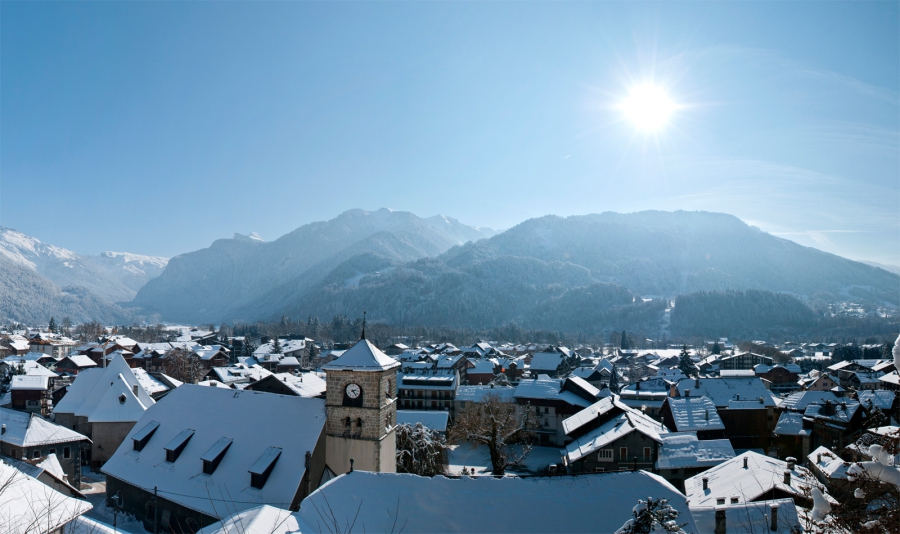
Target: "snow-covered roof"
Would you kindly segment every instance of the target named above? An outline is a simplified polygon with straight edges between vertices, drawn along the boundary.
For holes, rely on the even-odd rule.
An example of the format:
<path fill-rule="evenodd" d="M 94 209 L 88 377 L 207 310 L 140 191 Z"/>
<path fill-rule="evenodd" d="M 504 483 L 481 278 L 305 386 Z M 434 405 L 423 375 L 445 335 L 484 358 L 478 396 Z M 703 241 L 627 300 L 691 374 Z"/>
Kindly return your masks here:
<path fill-rule="evenodd" d="M 6 426 L 6 432 L 0 436 L 0 441 L 21 447 L 29 447 L 80 441 L 90 441 L 86 436 L 50 422 L 34 414 L 4 408 L 0 408 L 0 423 Z"/>
<path fill-rule="evenodd" d="M 24 371 L 24 374 L 30 376 L 40 376 L 52 378 L 58 377 L 59 375 L 48 369 L 34 360 L 28 360 L 23 363 L 13 364 L 18 366 L 20 370 Z"/>
<path fill-rule="evenodd" d="M 147 411 L 129 433 L 123 444 L 103 467 L 103 473 L 144 488 L 158 487 L 162 497 L 216 518 L 224 516 L 227 508 L 240 511 L 262 504 L 270 504 L 289 508 L 305 470 L 305 453 L 314 450 L 325 423 L 324 400 L 257 392 L 207 387 L 186 384 L 174 390 Z M 283 451 L 263 488 L 250 488 L 250 469 L 272 446 Z M 201 457 L 223 437 L 231 437 L 233 441 L 213 474 L 203 474 Z M 166 461 L 165 446 L 187 429 L 194 432 L 174 464 Z M 132 438 L 154 421 L 160 424 L 141 451 L 132 450 Z M 216 504 L 216 499 L 229 503 L 229 508 Z"/>
<path fill-rule="evenodd" d="M 752 377 L 756 376 L 756 371 L 751 369 L 724 369 L 719 372 L 719 376 L 724 378 L 743 377 Z"/>
<path fill-rule="evenodd" d="M 896 371 L 891 372 L 883 375 L 879 377 L 879 381 L 882 382 L 891 384 L 895 386 L 900 386 L 900 372 Z"/>
<path fill-rule="evenodd" d="M 868 407 L 870 401 L 877 407 L 882 410 L 889 410 L 892 408 L 896 395 L 894 391 L 880 390 L 865 390 L 857 392 L 857 397 L 859 401 L 864 407 Z"/>
<path fill-rule="evenodd" d="M 91 368 L 80 372 L 68 389 L 67 393 L 54 409 L 54 413 L 73 413 L 78 416 L 85 416 L 91 422 L 137 421 L 141 414 L 139 413 L 155 403 L 121 355 L 117 355 L 110 360 L 106 368 Z M 126 402 L 121 402 L 123 395 Z M 125 419 L 114 419 L 121 416 Z M 135 395 L 135 385 L 137 390 Z"/>
<path fill-rule="evenodd" d="M 829 391 L 802 391 L 793 393 L 786 397 L 781 404 L 781 407 L 788 410 L 800 411 L 804 411 L 809 404 L 819 403 L 828 400 L 833 402 L 838 402 L 839 398 L 833 393 Z"/>
<path fill-rule="evenodd" d="M 697 397 L 693 397 L 668 398 L 666 402 L 668 403 L 676 430 L 680 432 L 689 431 L 712 430 L 725 430 L 724 425 L 713 402 L 705 396 Z"/>
<path fill-rule="evenodd" d="M 690 390 L 690 396 L 706 396 L 718 407 L 727 407 L 732 400 L 754 400 L 763 399 L 762 405 L 766 407 L 775 407 L 771 393 L 765 386 L 759 377 L 721 377 L 719 378 L 683 379 L 678 382 L 677 386 L 680 395 L 684 395 L 686 390 Z"/>
<path fill-rule="evenodd" d="M 515 391 L 514 398 L 534 399 L 559 400 L 574 406 L 586 407 L 591 405 L 592 403 L 571 392 L 561 390 L 561 384 L 559 380 L 524 380 L 520 382 Z"/>
<path fill-rule="evenodd" d="M 300 363 L 295 356 L 288 356 L 281 359 L 278 364 L 279 367 L 299 367 Z"/>
<path fill-rule="evenodd" d="M 660 435 L 668 433 L 667 429 L 647 416 L 630 408 L 629 410 L 613 418 L 567 445 L 564 450 L 569 462 L 574 462 L 633 432 L 639 432 L 656 441 L 661 442 Z"/>
<path fill-rule="evenodd" d="M 559 366 L 564 361 L 565 357 L 562 353 L 556 352 L 540 352 L 534 354 L 530 363 L 530 368 L 534 371 L 548 371 L 555 372 Z"/>
<path fill-rule="evenodd" d="M 239 382 L 257 381 L 273 374 L 273 373 L 258 365 L 259 364 L 249 365 L 240 363 L 235 365 L 226 367 L 215 367 L 211 370 L 221 382 L 228 384 Z"/>
<path fill-rule="evenodd" d="M 413 410 L 397 410 L 397 424 L 408 424 L 412 426 L 419 423 L 432 430 L 443 432 L 447 430 L 447 426 L 449 418 L 449 412 L 445 411 Z"/>
<path fill-rule="evenodd" d="M 846 479 L 848 475 L 847 471 L 852 464 L 850 462 L 846 462 L 841 458 L 824 446 L 820 446 L 810 454 L 807 457 L 810 465 L 814 466 L 823 474 L 830 479 Z"/>
<path fill-rule="evenodd" d="M 498 396 L 501 400 L 508 401 L 513 401 L 516 388 L 508 386 L 500 386 L 492 387 L 489 385 L 477 385 L 473 386 L 459 386 L 454 399 L 456 401 L 482 402 L 485 396 L 490 395 Z"/>
<path fill-rule="evenodd" d="M 774 488 L 803 498 L 805 490 L 811 487 L 821 487 L 810 471 L 797 465 L 792 470 L 788 469 L 787 462 L 748 450 L 732 459 L 690 478 L 685 481 L 686 494 L 692 506 L 703 507 L 716 505 L 716 500 L 722 498 L 729 502 L 732 496 L 737 496 L 742 503 L 756 500 Z M 790 484 L 784 484 L 784 474 L 787 470 L 791 472 Z M 708 489 L 704 490 L 702 480 L 708 478 Z M 745 457 L 747 461 L 747 468 L 743 467 Z"/>
<path fill-rule="evenodd" d="M 67 496 L 29 476 L 0 460 L 0 479 L 4 484 L 4 491 L 0 492 L 0 522 L 4 533 L 21 534 L 35 532 L 53 532 L 91 509 L 92 505 L 86 501 Z"/>
<path fill-rule="evenodd" d="M 774 434 L 779 435 L 807 436 L 811 434 L 812 428 L 804 428 L 803 421 L 803 413 L 791 412 L 786 411 L 781 414 L 774 430 Z"/>
<path fill-rule="evenodd" d="M 65 358 L 72 362 L 76 367 L 81 368 L 96 367 L 97 364 L 89 357 L 85 355 L 79 355 L 70 355 Z"/>
<path fill-rule="evenodd" d="M 322 396 L 326 390 L 326 381 L 313 373 L 302 373 L 298 376 L 288 373 L 276 373 L 271 380 L 277 380 L 281 382 L 299 396 L 302 397 L 312 398 Z"/>
<path fill-rule="evenodd" d="M 292 340 L 285 340 L 279 339 L 279 343 L 281 346 L 281 352 L 278 354 L 285 355 L 304 350 L 309 342 L 313 341 L 308 339 Z M 259 346 L 252 354 L 257 357 L 271 354 L 274 347 L 274 342 L 269 342 Z"/>
<path fill-rule="evenodd" d="M 338 358 L 323 367 L 324 370 L 380 371 L 394 368 L 400 366 L 400 362 L 389 357 L 366 339 L 362 339 L 347 350 Z"/>
<path fill-rule="evenodd" d="M 207 361 L 212 359 L 223 351 L 223 346 L 219 345 L 214 345 L 206 346 L 198 345 L 192 348 L 192 352 L 198 356 L 202 360 Z"/>
<path fill-rule="evenodd" d="M 170 389 L 168 386 L 151 375 L 143 369 L 139 368 L 134 368 L 132 370 L 135 377 L 141 386 L 148 394 L 152 395 L 166 391 Z"/>
<path fill-rule="evenodd" d="M 283 534 L 308 534 L 318 532 L 301 520 L 297 514 L 285 509 L 267 505 L 263 505 L 245 510 L 222 521 L 214 523 L 200 530 L 197 534 L 246 534 L 250 533 Z"/>
<path fill-rule="evenodd" d="M 567 477 L 463 477 L 456 479 L 441 477 L 422 477 L 406 474 L 355 471 L 332 479 L 304 500 L 296 515 L 319 534 L 330 531 L 319 514 L 333 514 L 341 526 L 356 519 L 356 525 L 365 525 L 365 531 L 383 532 L 449 533 L 454 532 L 532 533 L 577 532 L 614 532 L 632 517 L 632 509 L 649 495 L 668 499 L 670 505 L 680 512 L 678 523 L 685 523 L 684 531 L 691 534 L 699 532 L 687 507 L 684 496 L 662 477 L 642 471 Z M 497 498 L 533 505 L 519 506 L 513 514 L 497 513 Z"/>
<path fill-rule="evenodd" d="M 809 404 L 804 412 L 804 416 L 822 419 L 827 419 L 835 422 L 844 423 L 849 423 L 860 406 L 859 402 L 850 400 L 839 403 L 832 403 L 831 406 L 833 408 L 832 412 L 828 412 L 825 404 Z"/>
<path fill-rule="evenodd" d="M 563 420 L 562 424 L 564 433 L 568 435 L 577 429 L 585 425 L 603 415 L 617 408 L 622 411 L 627 411 L 630 409 L 625 405 L 620 403 L 618 397 L 613 395 L 602 399 L 581 410 L 575 414 Z"/>
<path fill-rule="evenodd" d="M 49 377 L 45 376 L 17 375 L 12 377 L 10 388 L 11 391 L 46 391 L 49 387 Z"/>
<path fill-rule="evenodd" d="M 467 371 L 468 374 L 494 374 L 495 362 L 489 359 L 480 359 L 476 360 L 468 360 L 474 364 L 474 367 L 469 368 Z"/>
<path fill-rule="evenodd" d="M 733 533 L 774 532 L 778 534 L 793 534 L 804 531 L 793 499 L 778 499 L 755 502 L 742 502 L 738 504 L 727 504 L 723 506 L 709 506 L 699 507 L 691 506 L 690 510 L 699 530 L 705 533 L 712 533 L 716 531 L 716 510 L 724 510 L 725 514 L 724 532 Z M 777 530 L 771 531 L 772 505 L 777 506 Z"/>
<path fill-rule="evenodd" d="M 674 432 L 660 435 L 661 440 L 656 467 L 660 469 L 674 469 L 704 467 L 711 467 L 731 459 L 736 455 L 729 439 L 706 440 L 699 440 L 695 432 Z"/>

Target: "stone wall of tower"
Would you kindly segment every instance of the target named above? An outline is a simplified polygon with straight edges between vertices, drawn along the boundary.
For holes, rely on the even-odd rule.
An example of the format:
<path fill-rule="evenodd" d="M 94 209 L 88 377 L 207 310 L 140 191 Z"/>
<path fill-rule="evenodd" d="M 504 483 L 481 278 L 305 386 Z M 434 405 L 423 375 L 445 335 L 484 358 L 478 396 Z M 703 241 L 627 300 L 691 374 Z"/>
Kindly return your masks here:
<path fill-rule="evenodd" d="M 349 458 L 355 458 L 355 469 L 385 472 L 396 472 L 396 439 L 394 429 L 396 425 L 396 368 L 388 370 L 367 372 L 343 370 L 326 370 L 326 408 L 327 462 L 330 467 L 340 473 L 349 469 Z M 362 406 L 343 406 L 345 390 L 350 382 L 359 385 L 362 391 Z"/>

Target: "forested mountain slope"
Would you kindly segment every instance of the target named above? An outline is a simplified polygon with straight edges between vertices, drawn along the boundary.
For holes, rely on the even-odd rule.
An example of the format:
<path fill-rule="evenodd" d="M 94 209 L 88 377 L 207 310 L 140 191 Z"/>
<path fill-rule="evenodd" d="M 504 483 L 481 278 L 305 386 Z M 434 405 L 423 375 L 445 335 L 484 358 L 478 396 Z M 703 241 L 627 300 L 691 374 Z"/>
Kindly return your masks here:
<path fill-rule="evenodd" d="M 216 241 L 211 247 L 172 258 L 162 275 L 151 281 L 139 291 L 133 302 L 147 313 L 159 313 L 167 320 L 200 322 L 256 318 L 274 313 L 279 307 L 288 305 L 344 261 L 361 254 L 374 254 L 392 263 L 400 263 L 440 254 L 454 246 L 489 235 L 494 232 L 464 225 L 453 219 L 441 216 L 424 219 L 409 213 L 384 209 L 373 212 L 350 210 L 329 221 L 307 224 L 270 243 L 240 236 Z"/>
<path fill-rule="evenodd" d="M 48 279 L 22 264 L 12 260 L 4 255 L 0 255 L 0 322 L 16 321 L 31 324 L 46 324 L 52 316 L 59 322 L 66 316 L 74 322 L 97 320 L 107 323 L 113 323 L 126 320 L 129 316 L 127 312 L 117 305 L 99 297 L 86 288 L 77 286 L 58 287 Z"/>

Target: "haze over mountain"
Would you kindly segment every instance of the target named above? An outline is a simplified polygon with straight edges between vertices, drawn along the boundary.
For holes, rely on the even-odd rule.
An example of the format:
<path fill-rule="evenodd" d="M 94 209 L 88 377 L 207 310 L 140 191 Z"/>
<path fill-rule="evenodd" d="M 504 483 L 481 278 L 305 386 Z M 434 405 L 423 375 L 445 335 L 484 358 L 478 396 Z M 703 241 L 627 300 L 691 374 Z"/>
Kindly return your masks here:
<path fill-rule="evenodd" d="M 142 285 L 162 272 L 168 260 L 163 258 L 116 252 L 105 252 L 97 256 L 82 256 L 70 250 L 46 243 L 10 228 L 0 227 L 0 282 L 4 290 L 0 306 L 0 319 L 28 322 L 46 322 L 52 315 L 60 319 L 68 315 L 72 320 L 93 320 L 118 321 L 127 319 L 130 314 L 114 303 L 130 301 Z"/>
<path fill-rule="evenodd" d="M 350 210 L 329 221 L 307 224 L 271 242 L 240 235 L 215 241 L 210 247 L 172 258 L 161 276 L 151 281 L 139 291 L 132 304 L 149 313 L 160 313 L 165 319 L 195 322 L 216 321 L 241 317 L 254 318 L 266 316 L 285 306 L 325 277 L 338 265 L 355 257 L 371 254 L 386 262 L 400 264 L 416 259 L 439 255 L 454 246 L 493 235 L 493 230 L 468 226 L 446 216 L 420 218 L 411 213 L 382 209 L 377 211 Z"/>
<path fill-rule="evenodd" d="M 367 309 L 370 318 L 398 324 L 488 327 L 513 322 L 528 328 L 583 330 L 627 322 L 658 330 L 669 319 L 663 314 L 670 298 L 704 291 L 755 290 L 793 295 L 808 304 L 799 306 L 853 300 L 873 305 L 900 305 L 900 278 L 895 274 L 775 237 L 728 215 L 703 212 L 644 212 L 629 214 L 608 213 L 562 218 L 553 215 L 529 220 L 488 239 L 476 239 L 485 233 L 445 218 L 422 219 L 406 212 L 351 210 L 330 221 L 306 225 L 269 244 L 245 237 L 216 241 L 211 247 L 173 258 L 165 272 L 142 288 L 132 305 L 174 321 L 209 322 L 315 316 L 356 315 Z M 772 306 L 785 306 L 788 301 L 744 292 L 736 298 L 751 298 Z M 795 325 L 807 325 L 810 317 L 793 311 L 785 317 L 805 316 Z M 675 325 L 694 324 L 683 316 Z M 645 304 L 642 297 L 665 297 Z"/>

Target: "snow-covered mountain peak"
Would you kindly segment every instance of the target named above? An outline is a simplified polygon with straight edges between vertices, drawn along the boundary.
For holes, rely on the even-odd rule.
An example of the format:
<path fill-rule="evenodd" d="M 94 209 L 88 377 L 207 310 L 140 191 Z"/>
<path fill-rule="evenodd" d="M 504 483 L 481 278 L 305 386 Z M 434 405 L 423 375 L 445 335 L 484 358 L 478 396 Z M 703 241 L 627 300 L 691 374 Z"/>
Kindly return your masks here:
<path fill-rule="evenodd" d="M 100 254 L 100 256 L 121 264 L 127 265 L 132 264 L 138 264 L 139 266 L 150 265 L 160 268 L 164 268 L 168 262 L 168 258 L 143 255 L 125 252 L 105 251 Z"/>
<path fill-rule="evenodd" d="M 254 241 L 263 243 L 266 241 L 257 233 L 251 231 L 249 235 L 244 235 L 239 233 L 235 233 L 233 239 L 235 240 L 250 241 Z"/>
<path fill-rule="evenodd" d="M 64 262 L 77 260 L 77 254 L 67 249 L 43 243 L 37 239 L 10 228 L 0 227 L 0 253 L 14 261 L 35 270 L 46 261 L 60 261 Z"/>

